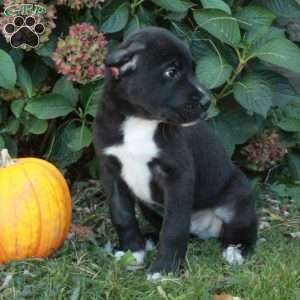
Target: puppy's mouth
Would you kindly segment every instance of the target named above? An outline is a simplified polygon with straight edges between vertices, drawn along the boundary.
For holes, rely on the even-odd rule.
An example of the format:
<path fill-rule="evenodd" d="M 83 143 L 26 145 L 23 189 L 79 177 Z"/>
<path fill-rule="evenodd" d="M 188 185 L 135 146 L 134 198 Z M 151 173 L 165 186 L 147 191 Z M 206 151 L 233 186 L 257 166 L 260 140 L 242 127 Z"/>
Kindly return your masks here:
<path fill-rule="evenodd" d="M 208 114 L 206 112 L 202 112 L 199 117 L 199 118 L 193 121 L 187 122 L 185 123 L 181 123 L 180 126 L 185 127 L 191 127 L 199 123 L 200 120 L 207 120 L 207 118 Z"/>
<path fill-rule="evenodd" d="M 162 118 L 165 123 L 167 123 L 183 127 L 190 127 L 195 125 L 201 120 L 206 120 L 208 115 L 207 112 L 203 111 L 196 111 L 187 113 L 184 111 L 178 110 L 171 110 L 166 113 L 162 115 Z"/>

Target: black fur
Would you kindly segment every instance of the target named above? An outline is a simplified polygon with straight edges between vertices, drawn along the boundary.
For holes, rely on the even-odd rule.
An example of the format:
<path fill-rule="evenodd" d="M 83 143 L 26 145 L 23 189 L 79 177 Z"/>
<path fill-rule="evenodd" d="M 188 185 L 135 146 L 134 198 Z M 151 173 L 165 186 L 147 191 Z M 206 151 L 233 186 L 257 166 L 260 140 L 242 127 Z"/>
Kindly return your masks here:
<path fill-rule="evenodd" d="M 106 63 L 108 67 L 118 68 L 119 72 L 117 76 L 108 70 L 103 96 L 94 125 L 94 143 L 100 166 L 102 179 L 107 197 L 110 202 L 112 221 L 117 231 L 122 249 L 136 251 L 144 248 L 144 240 L 139 228 L 134 209 L 136 199 L 120 175 L 121 165 L 116 157 L 104 154 L 104 149 L 115 144 L 121 144 L 123 140 L 121 128 L 122 122 L 129 116 L 161 121 L 155 133 L 154 140 L 160 150 L 160 155 L 149 163 L 152 174 L 151 191 L 153 200 L 163 204 L 163 210 L 158 207 L 153 209 L 140 202 L 143 214 L 160 231 L 159 252 L 149 272 L 165 272 L 176 271 L 183 261 L 187 248 L 191 215 L 193 211 L 217 207 L 221 205 L 230 204 L 235 212 L 234 217 L 228 224 L 224 224 L 221 239 L 224 246 L 231 244 L 241 244 L 245 253 L 252 249 L 256 240 L 257 222 L 254 199 L 249 183 L 244 175 L 229 159 L 222 144 L 203 119 L 207 110 L 208 98 L 206 93 L 196 81 L 191 54 L 182 42 L 166 30 L 150 27 L 133 34 L 115 51 L 107 58 Z M 180 72 L 172 79 L 166 77 L 165 70 L 173 66 Z M 179 126 L 202 118 L 196 125 L 189 127 Z"/>

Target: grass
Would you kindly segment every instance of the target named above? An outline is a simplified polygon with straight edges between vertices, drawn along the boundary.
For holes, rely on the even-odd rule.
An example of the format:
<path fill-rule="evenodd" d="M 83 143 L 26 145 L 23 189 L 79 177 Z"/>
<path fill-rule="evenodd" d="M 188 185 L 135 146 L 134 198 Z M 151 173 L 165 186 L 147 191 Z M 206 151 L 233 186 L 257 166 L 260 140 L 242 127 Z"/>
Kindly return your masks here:
<path fill-rule="evenodd" d="M 196 240 L 190 241 L 184 273 L 179 277 L 170 276 L 161 282 L 155 283 L 146 281 L 144 271 L 133 272 L 127 272 L 121 264 L 114 261 L 104 246 L 108 240 L 115 241 L 115 235 L 109 221 L 107 208 L 104 202 L 99 202 L 99 195 L 97 187 L 92 184 L 86 183 L 75 189 L 75 204 L 74 221 L 94 229 L 95 235 L 84 240 L 72 239 L 67 240 L 64 246 L 51 258 L 47 260 L 29 260 L 22 262 L 13 262 L 6 266 L 0 267 L 0 299 L 56 299 L 85 299 L 90 300 L 94 299 L 131 300 L 140 299 L 151 300 L 168 299 L 184 300 L 212 300 L 214 294 L 228 293 L 246 300 L 300 300 L 300 240 L 289 238 L 288 233 L 300 231 L 299 209 L 292 203 L 289 208 L 289 216 L 280 213 L 272 205 L 265 202 L 260 214 L 269 222 L 271 226 L 260 231 L 260 235 L 255 254 L 242 266 L 231 267 L 225 264 L 221 256 L 220 244 L 214 240 L 204 241 Z M 148 267 L 155 253 L 151 253 L 147 260 Z"/>

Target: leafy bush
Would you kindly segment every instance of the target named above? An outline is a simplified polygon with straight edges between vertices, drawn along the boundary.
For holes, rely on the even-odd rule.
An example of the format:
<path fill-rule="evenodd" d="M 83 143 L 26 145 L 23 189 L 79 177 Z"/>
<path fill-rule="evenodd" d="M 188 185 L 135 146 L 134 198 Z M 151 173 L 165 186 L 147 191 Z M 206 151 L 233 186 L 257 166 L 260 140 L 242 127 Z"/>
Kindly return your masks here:
<path fill-rule="evenodd" d="M 62 168 L 69 167 L 81 158 L 94 175 L 91 126 L 103 85 L 103 59 L 108 50 L 113 48 L 128 35 L 136 30 L 149 25 L 161 26 L 169 29 L 182 39 L 190 48 L 197 64 L 196 71 L 199 81 L 211 91 L 212 99 L 209 122 L 221 137 L 229 154 L 243 166 L 255 171 L 266 171 L 279 164 L 290 167 L 289 173 L 294 180 L 300 180 L 300 156 L 299 152 L 300 132 L 300 48 L 291 40 L 300 41 L 300 0 L 256 0 L 252 1 L 214 0 L 151 0 L 63 1 L 47 1 L 47 13 L 42 20 L 48 29 L 38 48 L 33 50 L 27 46 L 22 49 L 12 49 L 8 42 L 9 38 L 2 29 L 10 17 L 1 16 L 0 25 L 3 35 L 0 39 L 0 148 L 7 147 L 13 155 L 31 155 L 42 156 L 52 161 Z M 11 1 L 0 1 L 4 10 Z"/>

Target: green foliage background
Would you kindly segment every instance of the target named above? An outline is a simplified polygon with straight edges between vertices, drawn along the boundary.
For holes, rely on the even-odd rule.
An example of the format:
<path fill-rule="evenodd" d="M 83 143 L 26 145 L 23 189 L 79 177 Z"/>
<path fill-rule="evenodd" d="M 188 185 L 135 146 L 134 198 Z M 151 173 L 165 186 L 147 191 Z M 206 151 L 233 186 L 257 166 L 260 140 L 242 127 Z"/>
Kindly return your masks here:
<path fill-rule="evenodd" d="M 285 162 L 274 180 L 280 182 L 299 183 L 300 177 L 300 86 L 300 48 L 289 37 L 299 36 L 300 4 L 298 0 L 256 0 L 252 1 L 214 0 L 133 0 L 129 1 L 107 0 L 99 7 L 76 11 L 64 6 L 58 6 L 57 27 L 52 33 L 48 42 L 39 49 L 28 51 L 12 49 L 1 35 L 0 40 L 0 148 L 7 147 L 13 156 L 25 156 L 31 155 L 43 157 L 53 162 L 61 168 L 90 176 L 96 176 L 96 164 L 93 156 L 91 126 L 101 94 L 103 80 L 89 83 L 85 85 L 70 82 L 65 77 L 58 75 L 51 57 L 58 40 L 66 35 L 70 26 L 74 24 L 85 22 L 95 25 L 99 31 L 106 33 L 110 50 L 114 47 L 133 31 L 151 25 L 165 27 L 184 40 L 191 50 L 197 65 L 196 71 L 199 81 L 211 90 L 213 103 L 210 109 L 210 123 L 220 136 L 229 154 L 239 161 L 241 146 L 254 136 L 266 129 L 276 129 L 282 142 L 289 150 Z M 13 101 L 1 99 L 3 94 L 12 96 Z M 296 28 L 296 31 L 289 32 L 289 28 Z M 46 5 L 56 1 L 45 1 Z"/>

